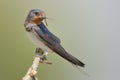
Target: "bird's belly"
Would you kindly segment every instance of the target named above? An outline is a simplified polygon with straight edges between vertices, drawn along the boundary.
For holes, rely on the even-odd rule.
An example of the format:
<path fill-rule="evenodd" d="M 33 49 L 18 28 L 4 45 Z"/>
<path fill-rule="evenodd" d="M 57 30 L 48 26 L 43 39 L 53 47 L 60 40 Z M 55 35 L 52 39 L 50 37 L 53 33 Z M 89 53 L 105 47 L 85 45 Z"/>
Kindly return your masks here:
<path fill-rule="evenodd" d="M 50 52 L 52 52 L 52 50 L 43 43 L 41 38 L 37 35 L 35 34 L 37 33 L 31 32 L 26 32 L 31 41 L 38 47 L 44 50 L 46 50 Z"/>

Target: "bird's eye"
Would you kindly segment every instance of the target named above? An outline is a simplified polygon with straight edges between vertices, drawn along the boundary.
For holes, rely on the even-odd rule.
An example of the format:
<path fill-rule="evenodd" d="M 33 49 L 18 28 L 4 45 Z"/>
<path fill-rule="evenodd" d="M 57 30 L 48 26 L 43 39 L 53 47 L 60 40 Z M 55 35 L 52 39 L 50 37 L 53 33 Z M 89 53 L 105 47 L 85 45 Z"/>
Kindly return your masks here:
<path fill-rule="evenodd" d="M 38 15 L 39 13 L 40 12 L 35 12 L 35 15 Z"/>

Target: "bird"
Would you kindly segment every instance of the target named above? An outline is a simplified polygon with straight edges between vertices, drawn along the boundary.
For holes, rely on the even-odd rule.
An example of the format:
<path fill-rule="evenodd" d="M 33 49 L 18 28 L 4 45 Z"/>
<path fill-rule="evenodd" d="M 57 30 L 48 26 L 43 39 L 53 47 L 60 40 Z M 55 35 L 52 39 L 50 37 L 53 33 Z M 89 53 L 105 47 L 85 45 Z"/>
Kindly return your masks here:
<path fill-rule="evenodd" d="M 33 9 L 31 10 L 30 10 L 25 20 L 24 24 L 25 30 L 28 36 L 35 45 L 40 48 L 44 51 L 50 52 L 54 52 L 58 54 L 60 56 L 67 60 L 69 62 L 77 66 L 84 67 L 85 67 L 85 64 L 75 57 L 70 54 L 63 48 L 61 44 L 61 40 L 55 35 L 51 32 L 50 31 L 44 23 L 43 20 L 47 19 L 46 14 L 43 10 L 39 9 Z"/>

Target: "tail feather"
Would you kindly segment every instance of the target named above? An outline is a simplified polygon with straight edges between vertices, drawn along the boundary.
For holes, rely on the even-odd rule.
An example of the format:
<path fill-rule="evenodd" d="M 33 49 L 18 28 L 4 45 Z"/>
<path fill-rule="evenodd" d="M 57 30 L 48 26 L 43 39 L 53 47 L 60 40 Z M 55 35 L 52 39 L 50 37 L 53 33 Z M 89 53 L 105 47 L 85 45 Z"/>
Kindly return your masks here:
<path fill-rule="evenodd" d="M 57 45 L 56 48 L 55 46 L 53 50 L 59 55 L 73 64 L 78 66 L 85 67 L 85 64 L 70 54 L 66 52 L 62 46 L 61 45 Z"/>

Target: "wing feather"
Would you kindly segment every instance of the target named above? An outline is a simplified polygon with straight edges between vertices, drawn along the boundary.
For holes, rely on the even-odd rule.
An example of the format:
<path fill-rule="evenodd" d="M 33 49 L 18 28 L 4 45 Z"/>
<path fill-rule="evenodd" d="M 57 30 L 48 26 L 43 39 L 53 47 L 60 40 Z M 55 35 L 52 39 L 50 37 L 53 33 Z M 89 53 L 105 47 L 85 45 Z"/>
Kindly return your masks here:
<path fill-rule="evenodd" d="M 38 26 L 35 26 L 34 29 L 35 31 L 43 41 L 44 44 L 46 45 L 55 52 L 62 57 L 72 63 L 76 65 L 80 65 L 78 66 L 84 67 L 85 64 L 80 61 L 76 58 L 65 51 L 65 50 L 60 44 L 60 39 L 58 38 L 54 35 L 47 29 L 43 23 Z"/>

